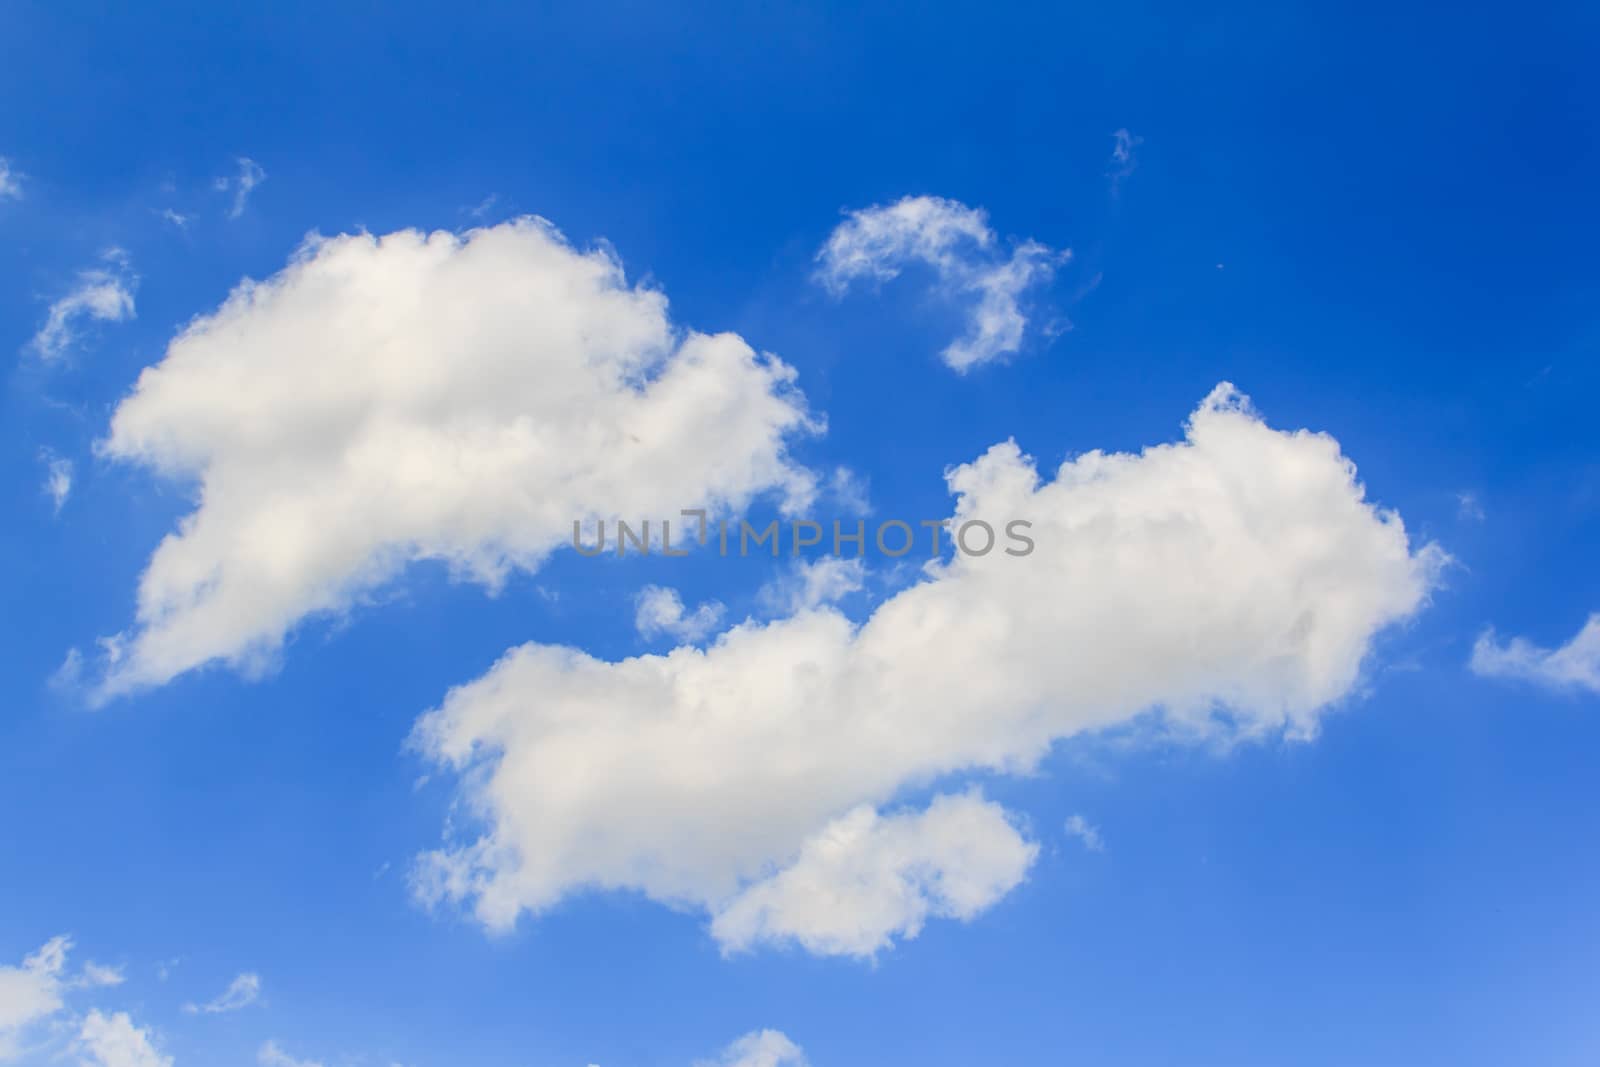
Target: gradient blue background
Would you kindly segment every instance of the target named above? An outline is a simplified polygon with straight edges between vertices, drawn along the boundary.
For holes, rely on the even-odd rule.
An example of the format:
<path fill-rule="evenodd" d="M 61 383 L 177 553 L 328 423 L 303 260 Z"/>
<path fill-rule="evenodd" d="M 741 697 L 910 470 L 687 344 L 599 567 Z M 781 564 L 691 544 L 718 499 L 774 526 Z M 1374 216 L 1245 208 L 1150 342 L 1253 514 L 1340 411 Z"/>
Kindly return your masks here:
<path fill-rule="evenodd" d="M 332 1064 L 685 1066 L 754 1027 L 782 1028 L 821 1067 L 889 1064 L 1591 1064 L 1600 1060 L 1600 702 L 1472 677 L 1464 662 L 1484 625 L 1556 645 L 1600 607 L 1600 315 L 1600 11 L 1590 5 L 1134 4 L 1048 7 L 715 5 L 115 5 L 8 3 L 0 8 L 0 153 L 27 175 L 25 200 L 0 202 L 0 348 L 11 347 L 0 421 L 0 674 L 0 960 L 71 930 L 84 954 L 129 968 L 115 1001 L 158 1027 L 180 1066 L 248 1064 L 264 1038 Z M 1420 621 L 1383 639 L 1368 685 L 1312 744 L 1264 743 L 1229 752 L 1065 745 L 1036 779 L 989 782 L 990 795 L 1029 814 L 1047 849 L 1029 882 L 973 924 L 940 922 L 871 965 L 779 952 L 722 961 L 698 918 L 625 896 L 583 897 L 501 939 L 410 904 L 402 875 L 411 855 L 435 843 L 450 796 L 401 746 L 414 717 L 516 642 L 559 639 L 607 656 L 638 652 L 629 598 L 651 580 L 748 611 L 761 565 L 596 564 L 564 557 L 493 599 L 420 567 L 382 609 L 301 630 L 278 673 L 254 683 L 214 670 L 90 713 L 47 686 L 67 649 L 127 625 L 142 564 L 187 505 L 181 490 L 93 459 L 111 407 L 183 322 L 214 307 L 239 278 L 275 272 L 307 231 L 468 226 L 489 195 L 488 220 L 537 212 L 582 244 L 609 239 L 630 271 L 664 287 L 679 323 L 735 331 L 789 361 L 830 431 L 801 449 L 806 462 L 859 469 L 884 515 L 944 514 L 943 469 L 1010 435 L 1048 466 L 1085 448 L 1133 448 L 1178 437 L 1182 419 L 1219 379 L 1236 381 L 1274 425 L 1330 431 L 1357 463 L 1370 494 L 1458 561 Z M 812 254 L 845 210 L 919 192 L 984 206 L 1001 232 L 1075 250 L 1048 299 L 1074 328 L 1013 362 L 957 377 L 936 361 L 956 314 L 910 284 L 834 303 L 807 281 Z M 107 244 L 126 247 L 140 276 L 137 321 L 99 330 L 69 365 L 44 367 L 22 351 L 50 300 Z M 230 1016 L 182 1016 L 244 969 L 263 975 L 266 1004 Z M 237 221 L 210 185 L 243 154 L 269 174 Z M 58 518 L 40 489 L 42 446 L 76 460 L 80 481 Z M 1091 854 L 1059 830 L 1072 811 L 1099 824 L 1107 849 Z M 1142 137 L 1131 175 L 1107 176 L 1114 129 Z M 155 216 L 165 206 L 198 217 L 184 233 Z M 1482 502 L 1482 520 L 1460 514 L 1462 492 Z"/>

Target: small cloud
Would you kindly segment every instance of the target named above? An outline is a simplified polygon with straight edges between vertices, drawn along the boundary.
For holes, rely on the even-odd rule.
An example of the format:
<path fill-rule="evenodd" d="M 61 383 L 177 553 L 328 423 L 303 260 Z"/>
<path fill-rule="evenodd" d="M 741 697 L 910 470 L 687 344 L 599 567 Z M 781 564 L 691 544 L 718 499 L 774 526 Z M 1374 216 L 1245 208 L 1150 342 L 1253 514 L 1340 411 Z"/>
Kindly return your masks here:
<path fill-rule="evenodd" d="M 1485 520 L 1486 514 L 1477 494 L 1469 491 L 1457 493 L 1457 515 L 1460 520 L 1465 521 L 1481 522 Z"/>
<path fill-rule="evenodd" d="M 801 1048 L 780 1031 L 768 1029 L 747 1034 L 733 1042 L 714 1060 L 697 1062 L 695 1067 L 807 1067 L 808 1062 Z"/>
<path fill-rule="evenodd" d="M 1133 134 L 1127 128 L 1121 128 L 1113 133 L 1114 144 L 1106 175 L 1111 179 L 1111 187 L 1114 194 L 1120 190 L 1120 183 L 1134 172 L 1138 163 L 1134 149 L 1143 143 L 1143 138 Z"/>
<path fill-rule="evenodd" d="M 679 593 L 675 589 L 651 585 L 640 591 L 635 601 L 636 608 L 635 625 L 641 636 L 650 639 L 663 635 L 669 635 L 681 641 L 697 641 L 713 630 L 721 620 L 725 609 L 721 603 L 714 601 L 704 602 L 691 613 L 687 612 Z"/>
<path fill-rule="evenodd" d="M 214 188 L 220 192 L 233 191 L 233 201 L 228 215 L 229 219 L 237 219 L 244 212 L 250 193 L 268 177 L 262 166 L 251 159 L 242 156 L 237 158 L 238 174 L 232 177 L 220 177 L 214 180 Z"/>
<path fill-rule="evenodd" d="M 253 973 L 242 973 L 233 980 L 225 991 L 212 1001 L 203 1005 L 187 1004 L 182 1008 L 186 1013 L 193 1014 L 205 1013 L 210 1014 L 226 1013 L 242 1009 L 254 1003 L 259 999 L 261 984 L 259 976 Z"/>
<path fill-rule="evenodd" d="M 1104 845 L 1099 830 L 1081 814 L 1073 814 L 1066 820 L 1065 830 L 1068 835 L 1081 841 L 1085 848 L 1092 852 L 1104 852 Z"/>
<path fill-rule="evenodd" d="M 1492 629 L 1484 632 L 1475 643 L 1469 663 L 1470 670 L 1481 676 L 1522 680 L 1554 690 L 1586 690 L 1600 695 L 1600 613 L 1591 615 L 1580 632 L 1564 645 L 1554 649 L 1540 647 L 1521 637 L 1516 637 L 1504 644 L 1498 642 Z"/>
<path fill-rule="evenodd" d="M 171 208 L 163 208 L 155 211 L 158 217 L 181 230 L 185 230 L 193 220 L 194 216 L 180 213 Z"/>
<path fill-rule="evenodd" d="M 118 322 L 135 318 L 134 290 L 139 280 L 131 271 L 127 254 L 119 248 L 111 248 L 101 255 L 104 266 L 80 271 L 75 288 L 50 305 L 44 323 L 31 341 L 29 346 L 46 361 L 56 360 L 68 352 L 78 339 L 78 325 L 84 320 Z"/>
<path fill-rule="evenodd" d="M 864 587 L 865 567 L 862 559 L 825 556 L 811 562 L 798 564 L 787 573 L 764 586 L 758 593 L 758 600 L 777 615 L 786 616 L 835 602 Z"/>
<path fill-rule="evenodd" d="M 1022 294 L 1031 287 L 1047 280 L 1071 255 L 1031 240 L 1016 243 L 1008 255 L 982 209 L 926 194 L 850 212 L 817 253 L 814 280 L 837 297 L 859 282 L 882 283 L 897 278 L 908 265 L 932 268 L 942 290 L 969 304 L 967 333 L 941 351 L 944 362 L 958 372 L 1019 352 L 1029 320 L 1022 310 Z"/>
<path fill-rule="evenodd" d="M 45 466 L 45 477 L 42 490 L 52 500 L 55 513 L 59 514 L 73 487 L 74 466 L 71 460 L 60 456 L 47 448 L 40 451 L 40 460 Z"/>
<path fill-rule="evenodd" d="M 261 1048 L 258 1053 L 258 1063 L 263 1067 L 322 1067 L 321 1062 L 310 1060 L 299 1060 L 286 1053 L 275 1041 L 269 1040 Z"/>
<path fill-rule="evenodd" d="M 82 972 L 81 983 L 88 987 L 108 987 L 120 985 L 126 980 L 122 969 L 89 961 L 84 964 Z"/>
<path fill-rule="evenodd" d="M 0 199 L 21 199 L 23 195 L 21 184 L 22 175 L 11 168 L 10 161 L 4 157 L 0 157 Z"/>
<path fill-rule="evenodd" d="M 486 219 L 498 202 L 498 194 L 491 194 L 474 207 L 461 209 L 470 217 L 480 220 Z"/>
<path fill-rule="evenodd" d="M 868 515 L 871 511 L 868 479 L 844 465 L 835 468 L 827 483 L 828 494 L 848 513 L 854 515 Z"/>

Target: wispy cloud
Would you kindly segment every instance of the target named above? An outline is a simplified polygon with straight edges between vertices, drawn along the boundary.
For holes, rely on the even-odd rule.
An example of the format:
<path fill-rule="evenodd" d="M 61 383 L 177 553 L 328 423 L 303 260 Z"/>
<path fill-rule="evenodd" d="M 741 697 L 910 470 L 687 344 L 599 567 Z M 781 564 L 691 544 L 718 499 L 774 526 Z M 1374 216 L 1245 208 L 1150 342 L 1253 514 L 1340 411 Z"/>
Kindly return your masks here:
<path fill-rule="evenodd" d="M 0 157 L 0 199 L 21 199 L 23 194 L 21 186 L 22 175 L 12 169 L 10 162 L 6 157 Z"/>
<path fill-rule="evenodd" d="M 941 353 L 945 363 L 959 372 L 1020 350 L 1028 319 L 1019 306 L 1022 292 L 1051 276 L 1056 267 L 1071 256 L 1030 240 L 1017 244 L 1007 256 L 984 211 L 952 200 L 929 196 L 908 196 L 894 203 L 850 212 L 817 254 L 816 281 L 838 297 L 858 281 L 883 282 L 896 278 L 910 264 L 932 267 L 941 286 L 971 303 L 966 334 L 949 344 Z"/>
<path fill-rule="evenodd" d="M 220 1014 L 239 1010 L 253 1004 L 260 998 L 261 980 L 255 973 L 242 973 L 233 980 L 225 991 L 208 1003 L 199 1005 L 192 1003 L 184 1005 L 183 1011 L 190 1014 Z"/>
<path fill-rule="evenodd" d="M 59 514 L 73 487 L 73 475 L 74 469 L 72 461 L 56 454 L 48 448 L 40 451 L 40 460 L 45 466 L 46 473 L 43 488 L 44 493 L 52 499 L 55 512 Z"/>
<path fill-rule="evenodd" d="M 1567 643 L 1554 649 L 1540 647 L 1521 637 L 1515 637 L 1506 643 L 1500 643 L 1492 629 L 1484 632 L 1475 643 L 1469 663 L 1470 670 L 1481 676 L 1516 679 L 1558 690 L 1585 690 L 1600 694 L 1600 613 L 1590 615 L 1583 629 Z"/>
<path fill-rule="evenodd" d="M 102 266 L 80 272 L 74 288 L 50 305 L 44 323 L 30 342 L 30 347 L 42 358 L 53 361 L 66 354 L 78 340 L 80 324 L 86 320 L 114 322 L 135 318 L 134 290 L 139 279 L 131 270 L 127 254 L 119 248 L 112 248 L 102 254 Z"/>
<path fill-rule="evenodd" d="M 1099 829 L 1095 826 L 1084 816 L 1080 814 L 1073 814 L 1066 820 L 1065 830 L 1068 835 L 1081 841 L 1085 848 L 1093 852 L 1100 852 L 1104 850 L 1104 844 Z"/>
<path fill-rule="evenodd" d="M 250 158 L 241 156 L 237 158 L 238 173 L 233 176 L 225 176 L 215 179 L 214 188 L 221 192 L 233 192 L 233 198 L 228 217 L 234 220 L 242 215 L 252 191 L 267 178 L 266 172 L 260 165 Z"/>
<path fill-rule="evenodd" d="M 1121 182 L 1133 173 L 1138 163 L 1134 150 L 1143 142 L 1143 138 L 1133 134 L 1127 128 L 1120 128 L 1112 134 L 1114 142 L 1112 153 L 1108 165 L 1107 174 L 1110 179 L 1113 194 L 1120 191 Z"/>

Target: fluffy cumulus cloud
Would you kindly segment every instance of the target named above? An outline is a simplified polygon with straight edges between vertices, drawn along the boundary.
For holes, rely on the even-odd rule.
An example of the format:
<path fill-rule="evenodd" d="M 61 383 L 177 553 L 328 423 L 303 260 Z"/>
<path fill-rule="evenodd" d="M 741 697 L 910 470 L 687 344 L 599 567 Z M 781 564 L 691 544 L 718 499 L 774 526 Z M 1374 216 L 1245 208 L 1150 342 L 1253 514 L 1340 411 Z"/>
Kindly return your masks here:
<path fill-rule="evenodd" d="M 650 639 L 665 635 L 684 641 L 698 641 L 715 628 L 725 612 L 725 607 L 720 602 L 710 601 L 699 604 L 693 612 L 687 610 L 679 593 L 674 589 L 652 585 L 642 589 L 635 599 L 636 612 L 635 625 L 641 636 Z"/>
<path fill-rule="evenodd" d="M 841 817 L 804 842 L 793 864 L 742 891 L 713 918 L 712 933 L 729 950 L 747 949 L 759 943 L 796 943 L 816 954 L 870 956 L 889 946 L 893 937 L 914 937 L 932 915 L 967 920 L 984 911 L 1021 882 L 1037 854 L 1037 846 L 1025 840 L 999 805 L 972 794 L 937 797 L 925 811 L 882 816 L 865 804 Z"/>
<path fill-rule="evenodd" d="M 20 966 L 0 966 L 0 1063 L 16 1058 L 24 1051 L 27 1037 L 32 1028 L 53 1016 L 63 1008 L 63 994 L 67 983 L 64 971 L 70 939 L 58 936 L 24 959 Z"/>
<path fill-rule="evenodd" d="M 185 1004 L 183 1011 L 192 1014 L 202 1013 L 215 1014 L 236 1011 L 255 1003 L 259 999 L 262 985 L 260 976 L 249 972 L 237 975 L 226 989 L 211 1001 L 204 1004 Z"/>
<path fill-rule="evenodd" d="M 119 249 L 110 249 L 101 256 L 101 265 L 80 272 L 72 289 L 50 305 L 44 322 L 30 342 L 33 351 L 47 361 L 59 360 L 77 344 L 85 321 L 116 322 L 132 319 L 135 314 L 134 292 L 138 283 L 126 253 Z"/>
<path fill-rule="evenodd" d="M 1011 441 L 948 473 L 955 523 L 1029 521 L 1036 550 L 1025 556 L 958 554 L 928 563 L 924 580 L 887 600 L 859 625 L 826 604 L 730 628 L 710 644 L 608 663 L 571 648 L 529 644 L 511 650 L 481 678 L 453 690 L 416 724 L 412 742 L 428 758 L 457 772 L 462 802 L 478 827 L 419 860 L 413 878 L 424 900 L 465 902 L 486 926 L 502 929 L 583 889 L 624 889 L 705 911 L 726 948 L 769 939 L 792 940 L 818 951 L 858 953 L 914 932 L 924 916 L 975 914 L 1021 877 L 1032 849 L 1000 811 L 974 797 L 938 800 L 923 813 L 875 814 L 910 789 L 967 772 L 1029 772 L 1055 741 L 1148 718 L 1151 727 L 1186 736 L 1314 735 L 1322 715 L 1354 689 L 1377 633 L 1420 610 L 1439 564 L 1437 549 L 1411 546 L 1399 516 L 1373 506 L 1334 438 L 1270 428 L 1231 387 L 1221 386 L 1189 417 L 1184 440 L 1131 454 L 1086 453 L 1044 477 Z M 815 902 L 829 895 L 857 913 L 827 916 Z"/>
<path fill-rule="evenodd" d="M 706 335 L 673 328 L 662 293 L 627 282 L 618 259 L 605 248 L 580 252 L 543 220 L 527 218 L 464 234 L 406 231 L 311 240 L 268 281 L 243 283 L 217 311 L 191 322 L 115 411 L 102 453 L 196 486 L 197 506 L 157 548 L 139 584 L 136 625 L 106 641 L 100 697 L 155 683 L 214 660 L 260 670 L 303 618 L 346 611 L 414 561 L 437 560 L 462 577 L 497 588 L 513 570 L 531 570 L 572 537 L 574 519 L 741 509 L 754 495 L 774 490 L 798 507 L 814 490 L 813 477 L 787 458 L 787 439 L 815 427 L 784 363 L 756 352 L 735 334 Z"/>
<path fill-rule="evenodd" d="M 1470 661 L 1471 670 L 1482 676 L 1518 679 L 1558 690 L 1583 690 L 1600 694 L 1600 613 L 1590 616 L 1583 628 L 1567 643 L 1555 649 L 1540 647 L 1519 636 L 1503 644 L 1492 631 L 1483 633 L 1475 643 Z"/>
<path fill-rule="evenodd" d="M 697 1062 L 696 1067 L 807 1067 L 808 1062 L 801 1049 L 782 1032 L 769 1029 L 749 1033 L 732 1042 L 717 1059 Z"/>
<path fill-rule="evenodd" d="M 1048 278 L 1069 253 L 1058 253 L 1032 240 L 1019 243 L 1007 253 L 982 210 L 940 197 L 911 196 L 889 205 L 880 205 L 854 211 L 835 229 L 817 255 L 816 279 L 837 296 L 859 282 L 881 283 L 898 277 L 907 266 L 917 265 L 934 270 L 939 285 L 970 306 L 966 333 L 943 349 L 942 358 L 953 369 L 964 372 L 978 365 L 1019 351 L 1029 320 L 1020 307 L 1023 292 Z"/>
<path fill-rule="evenodd" d="M 173 1067 L 173 1058 L 159 1052 L 148 1029 L 137 1027 L 125 1011 L 107 1015 L 92 1009 L 83 1022 L 77 1039 L 87 1067 Z"/>

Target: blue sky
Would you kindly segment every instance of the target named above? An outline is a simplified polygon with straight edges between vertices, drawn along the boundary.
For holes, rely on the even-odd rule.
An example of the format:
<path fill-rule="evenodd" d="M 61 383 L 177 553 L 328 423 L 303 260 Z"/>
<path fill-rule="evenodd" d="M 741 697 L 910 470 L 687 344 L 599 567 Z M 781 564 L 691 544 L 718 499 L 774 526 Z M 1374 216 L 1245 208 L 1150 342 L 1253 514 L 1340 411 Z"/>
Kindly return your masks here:
<path fill-rule="evenodd" d="M 1053 9 L 582 6 L 481 10 L 279 4 L 258 11 L 11 4 L 1 13 L 0 330 L 11 352 L 0 421 L 1 587 L 0 1061 L 161 1065 L 631 1065 L 1589 1063 L 1600 1053 L 1596 754 L 1600 749 L 1600 609 L 1596 322 L 1600 99 L 1594 10 L 1143 4 Z M 955 513 L 946 474 L 1012 439 L 1056 493 L 1011 494 L 1020 458 L 965 468 L 974 513 L 1038 520 L 1038 552 L 1015 560 L 951 556 L 930 574 L 877 553 L 832 572 L 826 559 L 583 559 L 564 547 L 568 516 L 667 517 L 710 500 L 722 515 L 911 522 Z M 660 632 L 640 632 L 639 605 L 672 589 L 685 609 Z M 953 359 L 986 308 L 1000 332 Z M 172 599 L 141 616 L 146 570 Z M 244 278 L 265 282 L 255 302 L 223 303 Z M 1205 403 L 1222 381 L 1250 398 Z M 837 596 L 798 594 L 811 573 Z"/>

